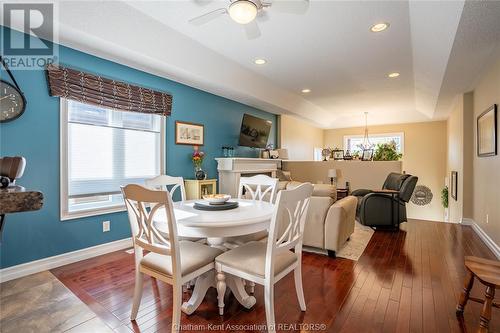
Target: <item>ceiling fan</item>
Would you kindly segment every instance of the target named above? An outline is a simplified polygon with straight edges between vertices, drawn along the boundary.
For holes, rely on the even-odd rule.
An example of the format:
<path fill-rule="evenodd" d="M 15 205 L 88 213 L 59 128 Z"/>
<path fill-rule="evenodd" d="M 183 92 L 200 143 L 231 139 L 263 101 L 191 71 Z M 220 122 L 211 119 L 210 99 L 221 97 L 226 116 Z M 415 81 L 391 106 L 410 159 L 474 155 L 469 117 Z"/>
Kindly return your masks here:
<path fill-rule="evenodd" d="M 258 26 L 256 20 L 264 21 L 268 19 L 266 11 L 264 9 L 272 7 L 275 11 L 294 14 L 304 14 L 307 10 L 309 6 L 309 0 L 275 0 L 271 2 L 260 0 L 229 0 L 229 6 L 226 8 L 219 8 L 189 20 L 190 23 L 194 25 L 200 26 L 223 15 L 229 15 L 234 22 L 243 25 L 248 39 L 253 39 L 258 38 L 261 34 Z M 196 3 L 206 3 L 206 1 L 195 0 Z"/>

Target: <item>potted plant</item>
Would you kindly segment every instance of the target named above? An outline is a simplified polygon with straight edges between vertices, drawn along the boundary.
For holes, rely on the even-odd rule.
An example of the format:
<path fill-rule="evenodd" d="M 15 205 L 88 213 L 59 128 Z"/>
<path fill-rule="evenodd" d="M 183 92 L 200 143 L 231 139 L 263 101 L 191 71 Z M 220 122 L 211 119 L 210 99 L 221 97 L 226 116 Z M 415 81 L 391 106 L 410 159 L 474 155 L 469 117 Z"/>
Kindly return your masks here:
<path fill-rule="evenodd" d="M 396 143 L 395 141 L 392 141 L 388 143 L 378 144 L 376 148 L 373 156 L 373 160 L 376 161 L 395 161 L 399 160 L 402 156 L 402 154 L 398 153 Z"/>
<path fill-rule="evenodd" d="M 449 203 L 448 198 L 449 200 L 449 193 L 448 186 L 445 186 L 441 191 L 441 202 L 444 208 L 448 208 Z"/>

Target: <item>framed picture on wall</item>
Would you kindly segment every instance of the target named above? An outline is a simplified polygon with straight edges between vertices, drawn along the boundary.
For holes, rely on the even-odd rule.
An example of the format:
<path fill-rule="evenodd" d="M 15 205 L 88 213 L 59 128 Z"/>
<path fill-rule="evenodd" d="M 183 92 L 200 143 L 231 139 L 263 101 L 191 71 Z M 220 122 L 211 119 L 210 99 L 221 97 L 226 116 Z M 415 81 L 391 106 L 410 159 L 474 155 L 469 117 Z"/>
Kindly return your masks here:
<path fill-rule="evenodd" d="M 458 172 L 456 171 L 451 171 L 451 182 L 450 187 L 451 191 L 451 197 L 456 201 L 457 201 L 458 195 L 457 196 L 458 180 Z"/>
<path fill-rule="evenodd" d="M 200 124 L 190 123 L 188 122 L 176 121 L 175 126 L 175 144 L 192 145 L 200 146 L 204 145 L 204 125 Z"/>
<path fill-rule="evenodd" d="M 497 106 L 498 105 L 494 104 L 477 117 L 477 155 L 480 157 L 484 157 L 497 155 L 497 136 L 496 132 L 497 128 Z"/>

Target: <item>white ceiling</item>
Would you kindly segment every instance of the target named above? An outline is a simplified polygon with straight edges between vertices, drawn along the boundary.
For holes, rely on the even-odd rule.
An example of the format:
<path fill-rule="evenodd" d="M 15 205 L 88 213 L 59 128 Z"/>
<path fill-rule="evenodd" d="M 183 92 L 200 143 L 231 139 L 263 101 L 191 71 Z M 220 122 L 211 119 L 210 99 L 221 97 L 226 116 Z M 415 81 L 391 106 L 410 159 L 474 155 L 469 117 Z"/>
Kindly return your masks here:
<path fill-rule="evenodd" d="M 312 1 L 305 15 L 284 14 L 266 8 L 268 19 L 259 23 L 262 37 L 248 41 L 242 28 L 225 15 L 200 27 L 188 23 L 189 19 L 214 9 L 227 6 L 228 1 L 199 1 L 65 1 L 59 3 L 60 43 L 156 74 L 272 112 L 292 114 L 324 128 L 337 128 L 363 125 L 363 112 L 369 112 L 369 124 L 383 124 L 437 120 L 446 118 L 454 96 L 471 88 L 486 64 L 500 55 L 500 1 L 467 2 L 457 1 Z M 375 34 L 369 31 L 371 24 L 382 21 L 391 23 L 387 31 Z M 253 60 L 261 56 L 269 62 L 263 66 L 254 65 Z M 395 79 L 386 79 L 386 73 L 398 71 L 402 75 Z M 305 96 L 299 91 L 308 87 L 313 91 Z"/>

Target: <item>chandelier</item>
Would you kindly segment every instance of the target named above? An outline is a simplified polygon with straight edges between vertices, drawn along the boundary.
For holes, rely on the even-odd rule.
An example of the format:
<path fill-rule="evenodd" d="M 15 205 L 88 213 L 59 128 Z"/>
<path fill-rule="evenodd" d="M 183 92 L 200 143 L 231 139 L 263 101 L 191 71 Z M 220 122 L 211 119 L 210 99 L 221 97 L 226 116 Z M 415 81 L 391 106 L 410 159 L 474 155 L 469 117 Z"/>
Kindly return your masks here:
<path fill-rule="evenodd" d="M 364 136 L 362 145 L 361 145 L 363 149 L 372 149 L 374 145 L 370 142 L 368 132 L 368 127 L 367 122 L 368 112 L 364 112 L 365 116 L 365 123 Z"/>

